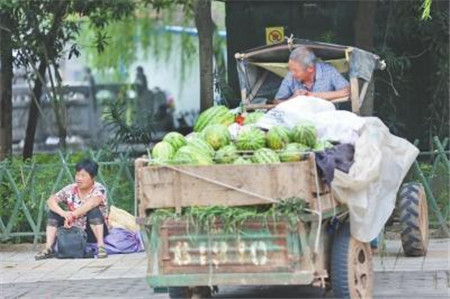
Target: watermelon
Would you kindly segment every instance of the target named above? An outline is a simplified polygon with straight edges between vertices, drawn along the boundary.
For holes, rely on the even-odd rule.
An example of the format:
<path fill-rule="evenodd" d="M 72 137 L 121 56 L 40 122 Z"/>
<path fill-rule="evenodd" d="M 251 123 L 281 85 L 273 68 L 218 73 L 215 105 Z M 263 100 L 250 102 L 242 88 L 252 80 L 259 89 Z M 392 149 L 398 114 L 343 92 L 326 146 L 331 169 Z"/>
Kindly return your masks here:
<path fill-rule="evenodd" d="M 317 136 L 316 128 L 315 127 L 312 123 L 308 122 L 304 122 L 295 126 L 292 130 L 292 140 L 295 142 L 303 144 L 311 148 L 316 144 Z"/>
<path fill-rule="evenodd" d="M 233 164 L 236 165 L 248 165 L 253 163 L 249 160 L 242 157 L 239 157 L 235 160 L 234 160 Z"/>
<path fill-rule="evenodd" d="M 193 137 L 192 137 L 187 141 L 187 145 L 191 146 L 195 148 L 200 152 L 204 153 L 206 155 L 210 155 L 208 156 L 213 157 L 215 152 L 212 146 L 207 142 L 203 139 L 197 136 Z"/>
<path fill-rule="evenodd" d="M 290 143 L 286 145 L 285 150 L 301 152 L 309 152 L 310 150 L 311 149 L 307 146 L 300 143 Z"/>
<path fill-rule="evenodd" d="M 224 106 L 218 106 L 209 108 L 200 114 L 195 123 L 193 128 L 195 132 L 200 132 L 209 125 L 216 124 L 220 124 L 226 126 L 231 125 L 234 121 L 235 117 L 233 113 L 229 109 Z"/>
<path fill-rule="evenodd" d="M 231 136 L 229 132 L 227 127 L 221 125 L 215 124 L 217 125 L 210 125 L 205 128 L 202 132 L 202 136 L 204 140 L 212 146 L 214 150 L 217 150 L 222 147 L 229 144 L 231 140 Z"/>
<path fill-rule="evenodd" d="M 289 143 L 290 141 L 290 132 L 288 128 L 281 126 L 273 126 L 269 131 L 266 136 L 267 143 L 268 147 L 275 150 L 279 150 L 285 147 L 285 145 Z"/>
<path fill-rule="evenodd" d="M 181 134 L 177 132 L 170 132 L 164 136 L 163 141 L 167 142 L 167 143 L 171 144 L 175 151 L 176 151 L 183 146 L 187 144 L 186 138 Z"/>
<path fill-rule="evenodd" d="M 322 139 L 317 141 L 313 148 L 314 151 L 324 151 L 325 149 L 332 148 L 333 146 L 333 144 L 327 140 Z"/>
<path fill-rule="evenodd" d="M 158 162 L 160 163 L 163 162 L 167 161 L 173 158 L 175 151 L 171 144 L 167 142 L 163 141 L 156 143 L 152 150 L 152 158 Z"/>
<path fill-rule="evenodd" d="M 254 124 L 255 123 L 265 115 L 265 113 L 264 112 L 256 111 L 254 112 L 248 113 L 245 117 L 244 121 L 244 125 L 250 124 Z"/>
<path fill-rule="evenodd" d="M 304 160 L 307 156 L 306 152 L 310 151 L 310 149 L 306 146 L 298 143 L 289 143 L 283 151 L 279 153 L 280 160 L 283 162 L 294 162 Z"/>
<path fill-rule="evenodd" d="M 237 149 L 235 145 L 230 144 L 221 148 L 217 151 L 215 155 L 215 159 L 216 163 L 223 164 L 230 164 L 234 162 L 238 157 Z"/>
<path fill-rule="evenodd" d="M 174 164 L 178 164 L 199 165 L 209 165 L 213 164 L 212 158 L 210 156 L 198 151 L 198 149 L 189 145 L 187 145 L 182 147 L 177 151 L 172 160 L 173 165 Z"/>
<path fill-rule="evenodd" d="M 244 130 L 237 136 L 236 141 L 237 148 L 240 150 L 257 150 L 264 147 L 266 143 L 265 133 L 261 130 L 257 128 L 251 127 L 252 128 L 247 128 Z"/>
<path fill-rule="evenodd" d="M 280 163 L 280 160 L 276 152 L 270 149 L 266 148 L 262 148 L 257 150 L 254 154 L 252 158 L 252 162 L 259 164 L 263 164 Z"/>

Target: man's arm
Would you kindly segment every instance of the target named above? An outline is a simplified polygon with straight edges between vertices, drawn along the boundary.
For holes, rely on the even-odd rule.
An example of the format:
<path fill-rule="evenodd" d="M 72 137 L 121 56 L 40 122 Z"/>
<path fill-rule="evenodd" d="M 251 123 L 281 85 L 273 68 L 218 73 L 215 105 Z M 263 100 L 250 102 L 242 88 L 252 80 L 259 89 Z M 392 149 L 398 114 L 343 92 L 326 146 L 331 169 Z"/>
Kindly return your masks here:
<path fill-rule="evenodd" d="M 321 98 L 327 100 L 332 100 L 340 98 L 348 97 L 350 94 L 350 90 L 349 86 L 339 90 L 326 92 L 310 92 L 305 95 Z"/>
<path fill-rule="evenodd" d="M 278 91 L 275 96 L 274 103 L 277 104 L 292 97 L 293 93 L 292 86 L 292 74 L 289 72 L 283 80 Z"/>

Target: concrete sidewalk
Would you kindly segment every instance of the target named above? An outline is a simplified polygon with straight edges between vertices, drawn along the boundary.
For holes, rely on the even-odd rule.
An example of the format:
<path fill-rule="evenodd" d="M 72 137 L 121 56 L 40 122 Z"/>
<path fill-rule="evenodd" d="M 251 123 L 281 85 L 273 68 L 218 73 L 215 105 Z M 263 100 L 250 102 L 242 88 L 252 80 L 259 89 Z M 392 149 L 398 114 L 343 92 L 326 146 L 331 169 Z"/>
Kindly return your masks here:
<path fill-rule="evenodd" d="M 58 297 L 106 297 L 129 296 L 143 298 L 167 298 L 166 294 L 155 294 L 145 283 L 147 260 L 145 252 L 123 255 L 111 255 L 105 259 L 87 259 L 67 260 L 51 259 L 38 261 L 34 260 L 35 252 L 29 251 L 20 252 L 14 251 L 14 246 L 0 252 L 0 298 L 32 297 L 41 296 L 49 298 Z M 405 258 L 399 241 L 386 241 L 386 250 L 374 257 L 375 283 L 375 294 L 384 297 L 394 296 L 402 284 L 408 284 L 408 274 L 413 281 L 406 289 L 414 294 L 429 295 L 435 297 L 450 295 L 450 239 L 432 239 L 429 245 L 429 251 L 426 257 L 410 258 Z M 76 285 L 77 281 L 83 282 L 83 290 L 76 288 L 70 288 L 71 285 Z M 107 281 L 109 287 L 103 287 Z M 24 293 L 17 292 L 22 288 Z M 49 289 L 44 292 L 44 287 Z"/>
<path fill-rule="evenodd" d="M 117 255 L 111 255 L 105 259 L 51 259 L 36 261 L 34 258 L 35 252 L 0 252 L 1 269 L 0 284 L 44 281 L 65 280 L 109 279 L 114 278 L 134 278 L 145 277 L 147 264 L 147 260 L 145 252 L 131 254 Z"/>

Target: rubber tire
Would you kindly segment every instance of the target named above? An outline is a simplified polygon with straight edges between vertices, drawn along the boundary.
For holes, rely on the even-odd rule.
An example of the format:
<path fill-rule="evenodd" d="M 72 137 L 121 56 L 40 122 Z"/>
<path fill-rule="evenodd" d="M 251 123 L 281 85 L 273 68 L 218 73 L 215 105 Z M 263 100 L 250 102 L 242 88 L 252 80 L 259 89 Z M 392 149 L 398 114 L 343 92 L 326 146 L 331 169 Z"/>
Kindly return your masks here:
<path fill-rule="evenodd" d="M 351 237 L 350 231 L 350 227 L 348 223 L 342 223 L 333 238 L 331 257 L 331 282 L 334 296 L 338 298 L 372 298 L 373 294 L 373 279 L 372 252 L 368 243 L 363 243 Z"/>
<path fill-rule="evenodd" d="M 427 201 L 423 186 L 419 183 L 411 182 L 412 183 L 407 183 L 402 186 L 399 193 L 399 206 L 401 230 L 401 237 L 403 249 L 406 256 L 413 257 L 425 256 L 427 251 L 429 234 L 428 225 L 428 210 Z"/>
<path fill-rule="evenodd" d="M 210 287 L 204 286 L 199 286 L 197 287 L 169 287 L 168 294 L 169 292 L 169 297 L 172 299 L 178 299 L 183 298 L 181 299 L 200 298 L 211 298 L 212 296 L 212 291 Z"/>
<path fill-rule="evenodd" d="M 169 298 L 174 299 L 188 299 L 192 298 L 193 293 L 191 288 L 187 287 L 170 287 L 168 288 Z"/>

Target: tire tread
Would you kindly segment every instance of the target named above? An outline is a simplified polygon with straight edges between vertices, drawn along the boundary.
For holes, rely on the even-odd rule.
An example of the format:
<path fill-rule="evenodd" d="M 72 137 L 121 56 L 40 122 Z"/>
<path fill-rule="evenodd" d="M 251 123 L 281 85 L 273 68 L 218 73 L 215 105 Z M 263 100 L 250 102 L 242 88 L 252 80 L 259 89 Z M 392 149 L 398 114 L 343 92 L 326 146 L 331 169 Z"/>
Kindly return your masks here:
<path fill-rule="evenodd" d="M 420 198 L 420 192 L 422 188 L 420 184 L 412 182 L 403 185 L 400 192 L 400 202 L 399 207 L 400 211 L 401 235 L 403 250 L 406 256 L 425 256 L 427 248 L 427 236 L 423 239 L 420 232 L 420 215 L 419 204 L 421 200 L 427 200 Z"/>

